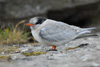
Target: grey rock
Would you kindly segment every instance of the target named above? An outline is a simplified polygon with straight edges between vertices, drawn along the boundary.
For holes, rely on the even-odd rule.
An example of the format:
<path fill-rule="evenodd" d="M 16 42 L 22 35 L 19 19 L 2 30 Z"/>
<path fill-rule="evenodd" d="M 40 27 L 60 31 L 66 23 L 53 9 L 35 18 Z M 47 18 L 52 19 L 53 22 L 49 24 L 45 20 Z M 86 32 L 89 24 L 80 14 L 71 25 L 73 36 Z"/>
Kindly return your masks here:
<path fill-rule="evenodd" d="M 59 46 L 57 47 L 58 51 L 52 51 L 48 52 L 45 54 L 33 56 L 29 56 L 27 57 L 19 53 L 11 54 L 12 55 L 11 59 L 12 57 L 12 61 L 8 62 L 10 63 L 4 61 L 0 62 L 0 67 L 34 67 L 32 66 L 37 67 L 100 67 L 100 36 L 96 37 L 92 37 L 85 39 L 84 38 L 82 39 L 75 40 L 68 43 L 66 44 L 68 45 L 63 46 Z M 30 46 L 23 47 L 25 48 L 21 47 L 18 49 L 23 50 L 27 48 L 28 49 L 33 49 L 33 51 L 37 50 L 37 49 L 41 51 L 45 50 L 47 49 L 43 49 L 45 48 L 41 46 L 34 47 L 36 46 L 28 45 Z M 63 49 L 70 47 L 74 47 L 81 44 L 84 43 L 82 44 L 86 43 L 90 44 L 84 47 L 73 49 L 71 49 L 66 51 Z M 64 52 L 60 52 L 61 49 Z M 48 48 L 48 47 L 44 47 L 46 48 Z"/>

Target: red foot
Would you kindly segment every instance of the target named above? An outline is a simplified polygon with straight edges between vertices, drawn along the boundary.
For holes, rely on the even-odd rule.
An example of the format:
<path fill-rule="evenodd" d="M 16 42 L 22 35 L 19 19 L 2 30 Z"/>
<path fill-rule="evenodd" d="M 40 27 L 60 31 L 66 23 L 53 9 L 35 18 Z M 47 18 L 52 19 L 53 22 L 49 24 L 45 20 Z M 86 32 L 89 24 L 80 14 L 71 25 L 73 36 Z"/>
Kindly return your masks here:
<path fill-rule="evenodd" d="M 53 45 L 51 49 L 56 49 L 56 46 Z"/>
<path fill-rule="evenodd" d="M 53 45 L 51 49 L 47 50 L 50 51 L 57 51 L 56 46 Z"/>

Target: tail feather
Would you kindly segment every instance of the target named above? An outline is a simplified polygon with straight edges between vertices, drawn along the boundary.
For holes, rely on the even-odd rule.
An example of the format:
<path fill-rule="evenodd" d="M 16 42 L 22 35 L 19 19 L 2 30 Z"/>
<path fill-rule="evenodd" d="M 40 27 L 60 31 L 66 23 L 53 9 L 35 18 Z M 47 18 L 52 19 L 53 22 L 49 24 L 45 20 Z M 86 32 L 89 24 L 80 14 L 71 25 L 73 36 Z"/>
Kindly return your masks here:
<path fill-rule="evenodd" d="M 81 35 L 75 38 L 75 41 L 77 39 L 89 37 L 95 37 L 99 35 L 95 34 L 83 34 L 85 35 Z"/>
<path fill-rule="evenodd" d="M 93 30 L 97 28 L 93 27 L 91 28 L 84 28 L 80 31 L 78 33 L 77 37 L 74 39 L 78 39 L 86 37 L 97 36 L 97 34 L 93 34 L 92 31 Z"/>
<path fill-rule="evenodd" d="M 94 27 L 91 28 L 84 28 L 80 31 L 78 33 L 79 35 L 87 33 L 91 33 L 91 30 L 97 29 Z"/>
<path fill-rule="evenodd" d="M 98 29 L 96 27 L 93 27 L 89 28 L 83 28 L 83 30 L 89 30 Z"/>

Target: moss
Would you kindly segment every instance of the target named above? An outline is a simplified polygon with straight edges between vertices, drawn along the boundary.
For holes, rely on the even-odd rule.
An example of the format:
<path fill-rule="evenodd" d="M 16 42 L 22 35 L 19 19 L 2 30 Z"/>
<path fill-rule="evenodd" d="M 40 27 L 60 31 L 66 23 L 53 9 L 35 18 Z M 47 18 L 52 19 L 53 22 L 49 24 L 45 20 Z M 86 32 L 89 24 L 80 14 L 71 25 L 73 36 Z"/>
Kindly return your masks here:
<path fill-rule="evenodd" d="M 66 48 L 66 50 L 74 49 L 79 48 L 81 47 L 68 47 L 70 48 Z"/>
<path fill-rule="evenodd" d="M 2 55 L 4 56 L 0 56 L 0 59 L 4 59 L 9 58 L 12 56 L 10 55 Z"/>
<path fill-rule="evenodd" d="M 12 59 L 11 56 L 13 55 L 1 55 L 0 57 L 0 61 L 4 61 L 2 62 L 7 61 L 9 62 L 13 60 Z"/>
<path fill-rule="evenodd" d="M 44 52 L 30 52 L 32 53 L 26 52 L 25 52 L 20 53 L 26 56 L 31 56 L 36 55 L 47 54 Z"/>

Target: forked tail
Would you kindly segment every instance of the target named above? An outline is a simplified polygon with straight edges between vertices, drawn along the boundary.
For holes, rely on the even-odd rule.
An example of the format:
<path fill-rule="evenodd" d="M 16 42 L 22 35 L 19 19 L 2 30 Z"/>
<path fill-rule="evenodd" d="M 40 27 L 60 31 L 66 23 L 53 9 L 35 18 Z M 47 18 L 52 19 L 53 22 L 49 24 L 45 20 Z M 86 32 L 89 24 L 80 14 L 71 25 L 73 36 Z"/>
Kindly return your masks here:
<path fill-rule="evenodd" d="M 91 33 L 92 30 L 97 29 L 94 27 L 90 28 L 84 28 L 80 31 L 78 33 L 78 37 L 74 38 L 77 39 L 87 37 L 98 36 L 96 33 Z"/>
<path fill-rule="evenodd" d="M 77 33 L 80 35 L 88 33 L 91 33 L 92 30 L 97 29 L 94 27 L 90 28 L 84 28 L 80 31 Z"/>

